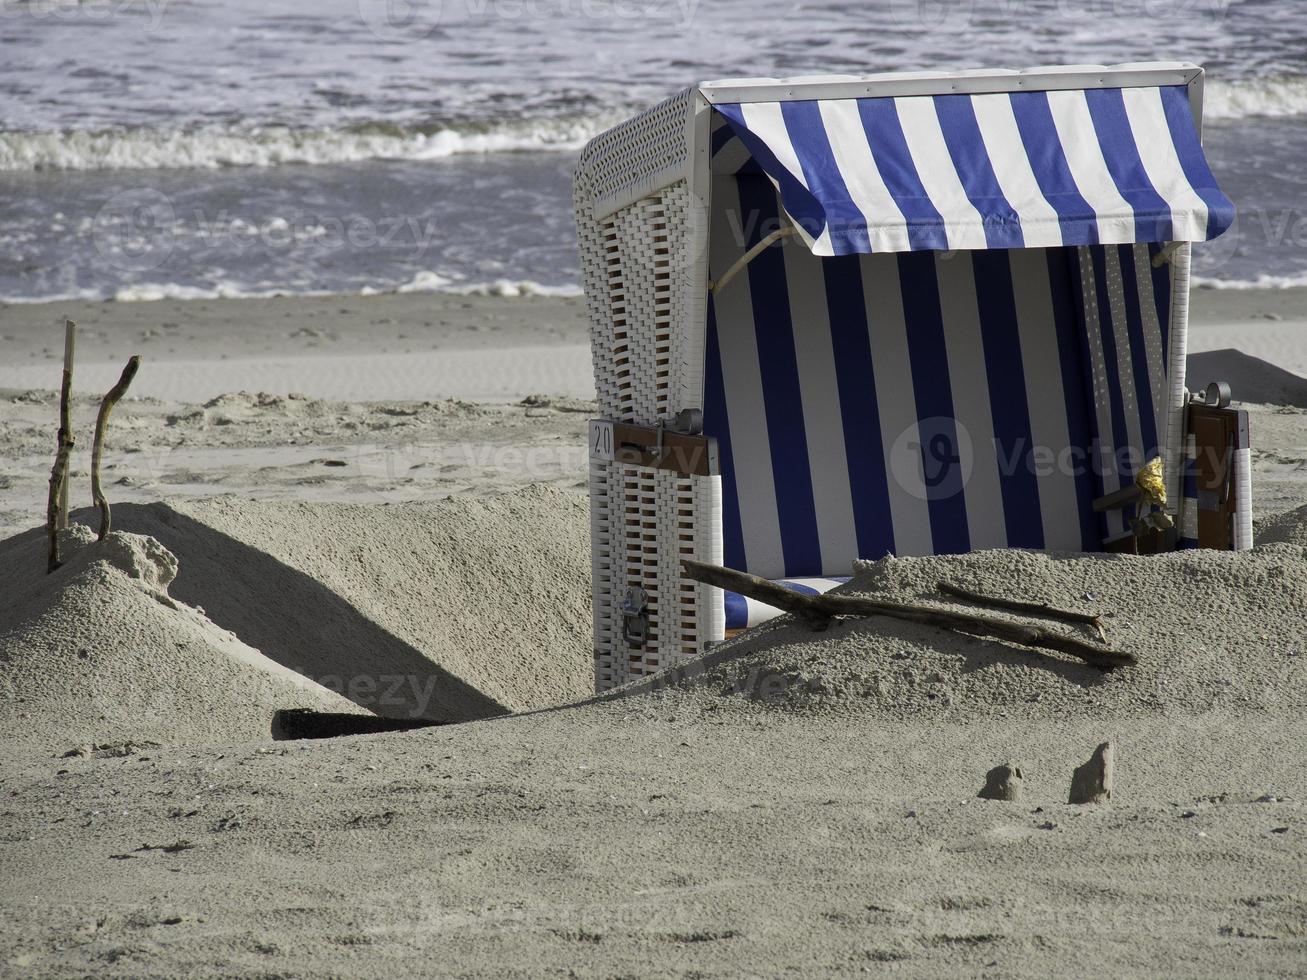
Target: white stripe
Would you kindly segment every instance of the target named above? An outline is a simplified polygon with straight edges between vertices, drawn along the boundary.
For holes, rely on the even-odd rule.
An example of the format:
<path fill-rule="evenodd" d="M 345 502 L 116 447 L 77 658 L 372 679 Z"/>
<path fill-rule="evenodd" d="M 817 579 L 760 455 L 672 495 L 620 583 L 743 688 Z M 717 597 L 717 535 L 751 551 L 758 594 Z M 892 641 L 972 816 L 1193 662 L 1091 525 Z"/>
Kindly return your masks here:
<path fill-rule="evenodd" d="M 1004 93 L 971 96 L 979 129 L 996 177 L 1005 197 L 1020 219 L 1025 248 L 1060 246 L 1064 243 L 1058 212 L 1043 195 L 1031 165 L 1017 125 L 1010 97 Z"/>
<path fill-rule="evenodd" d="M 894 443 L 903 435 L 919 443 L 918 423 L 897 256 L 882 254 L 861 256 L 860 260 L 884 457 L 883 464 L 886 477 L 896 556 L 934 554 L 926 490 L 918 462 L 915 473 L 897 472 L 891 462 Z"/>
<path fill-rule="evenodd" d="M 781 104 L 777 102 L 743 103 L 740 107 L 747 129 L 758 137 L 774 155 L 779 163 L 806 189 L 807 185 L 801 164 L 793 147 L 782 113 Z M 829 227 L 824 225 L 820 235 L 815 239 L 790 215 L 799 235 L 814 254 L 829 256 L 834 254 L 829 235 Z M 777 181 L 771 180 L 779 192 Z"/>
<path fill-rule="evenodd" d="M 725 397 L 729 421 L 747 571 L 767 577 L 785 574 L 778 512 L 766 424 L 765 405 L 756 341 L 750 291 L 745 280 L 715 295 Z M 711 257 L 712 275 L 719 275 L 742 254 L 737 180 L 724 176 L 713 181 L 714 208 Z"/>
<path fill-rule="evenodd" d="M 1070 467 L 1085 464 L 1066 453 L 1070 439 L 1058 336 L 1055 326 L 1047 253 L 1039 250 L 1017 249 L 1009 251 L 1015 303 L 1034 455 L 1027 460 L 1034 465 L 1037 479 L 1045 549 L 1081 551 L 1087 543 L 1082 541 L 1075 473 Z"/>
<path fill-rule="evenodd" d="M 846 574 L 857 555 L 856 529 L 830 323 L 821 260 L 798 246 L 783 249 L 788 288 L 798 375 L 822 566 L 810 571 Z"/>
<path fill-rule="evenodd" d="M 744 597 L 747 611 L 746 616 L 746 627 L 752 627 L 775 618 L 781 615 L 781 610 L 751 598 Z"/>
<path fill-rule="evenodd" d="M 810 588 L 815 590 L 822 594 L 830 591 L 842 583 L 832 578 L 826 577 L 791 577 L 780 581 L 784 583 L 789 583 Z"/>
<path fill-rule="evenodd" d="M 1233 453 L 1233 462 L 1235 493 L 1235 512 L 1233 524 L 1232 550 L 1239 551 L 1248 550 L 1253 547 L 1251 468 L 1251 448 L 1240 448 Z"/>
<path fill-rule="evenodd" d="M 981 327 L 972 261 L 969 254 L 945 256 L 937 252 L 935 256 L 953 410 L 957 425 L 970 439 L 959 437 L 957 441 L 962 472 L 969 475 L 963 489 L 971 550 L 1007 547 L 1006 527 Z"/>
<path fill-rule="evenodd" d="M 1132 207 L 1120 194 L 1107 167 L 1083 91 L 1048 91 L 1047 96 L 1056 130 L 1072 176 L 1082 196 L 1096 213 L 1100 243 L 1131 243 L 1135 241 L 1134 216 Z"/>
<path fill-rule="evenodd" d="M 822 100 L 818 105 L 834 159 L 852 200 L 862 213 L 866 222 L 873 252 L 911 251 L 906 220 L 884 182 L 868 143 L 856 100 Z"/>
<path fill-rule="evenodd" d="M 894 100 L 905 139 L 918 176 L 933 204 L 944 220 L 949 247 L 955 249 L 982 249 L 987 247 L 982 217 L 967 196 L 948 150 L 932 99 L 925 97 L 907 97 Z"/>
<path fill-rule="evenodd" d="M 1173 225 L 1172 240 L 1203 241 L 1207 238 L 1208 207 L 1193 188 L 1185 175 L 1172 139 L 1164 111 L 1160 88 L 1127 88 L 1122 90 L 1127 116 L 1143 166 L 1154 188 L 1167 202 L 1171 209 Z"/>

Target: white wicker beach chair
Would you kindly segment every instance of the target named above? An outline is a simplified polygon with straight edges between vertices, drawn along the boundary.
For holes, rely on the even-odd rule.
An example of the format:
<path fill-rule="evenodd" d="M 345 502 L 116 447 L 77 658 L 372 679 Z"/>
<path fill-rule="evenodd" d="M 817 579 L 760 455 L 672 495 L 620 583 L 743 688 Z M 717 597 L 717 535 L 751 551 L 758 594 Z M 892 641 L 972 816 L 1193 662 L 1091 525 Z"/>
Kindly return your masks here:
<path fill-rule="evenodd" d="M 1131 486 L 1141 466 L 1161 456 L 1173 514 L 1186 493 L 1185 364 L 1190 243 L 1217 236 L 1233 221 L 1233 207 L 1214 181 L 1200 147 L 1202 69 L 1185 63 L 719 82 L 694 86 L 591 141 L 576 168 L 575 201 L 601 418 L 590 425 L 596 687 L 601 691 L 693 657 L 734 625 L 751 625 L 767 612 L 680 576 L 680 559 L 692 558 L 825 589 L 858 558 L 963 552 L 992 546 L 1095 551 L 1134 537 L 1132 507 L 1096 512 L 1094 501 Z M 1191 514 L 1180 527 L 1179 546 L 1197 539 Z M 1252 542 L 1243 505 L 1235 546 Z"/>

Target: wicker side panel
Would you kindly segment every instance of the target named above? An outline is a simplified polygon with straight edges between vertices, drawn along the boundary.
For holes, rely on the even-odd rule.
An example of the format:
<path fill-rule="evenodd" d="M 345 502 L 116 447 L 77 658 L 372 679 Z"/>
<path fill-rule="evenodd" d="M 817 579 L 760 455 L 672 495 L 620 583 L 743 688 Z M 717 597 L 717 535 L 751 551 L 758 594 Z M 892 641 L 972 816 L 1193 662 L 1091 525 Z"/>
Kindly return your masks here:
<path fill-rule="evenodd" d="M 688 89 L 593 139 L 583 150 L 574 179 L 574 206 L 590 325 L 597 393 L 602 416 L 610 419 L 648 424 L 671 418 L 683 407 L 700 407 L 702 327 L 706 276 L 690 246 L 705 235 L 706 217 L 690 205 L 691 141 L 695 108 L 694 91 Z"/>
<path fill-rule="evenodd" d="M 682 557 L 720 562 L 720 479 L 715 477 L 683 477 L 667 471 L 618 463 L 592 463 L 592 531 L 594 535 L 596 690 L 600 692 L 688 660 L 699 653 L 704 639 L 720 639 L 724 622 L 720 592 L 682 579 L 679 569 Z M 621 605 L 627 588 L 642 588 L 647 596 L 648 640 L 641 648 L 631 648 L 623 638 Z M 608 495 L 602 512 L 595 501 L 596 487 L 602 484 Z"/>
<path fill-rule="evenodd" d="M 595 657 L 595 690 L 602 691 L 619 686 L 627 679 L 624 660 L 615 660 L 613 653 L 619 649 L 621 628 L 616 611 L 622 597 L 615 592 L 613 558 L 614 552 L 612 510 L 613 495 L 609 477 L 614 468 L 611 463 L 591 459 L 589 481 L 591 523 L 593 632 Z"/>
<path fill-rule="evenodd" d="M 685 271 L 690 261 L 689 193 L 686 181 L 680 181 L 595 222 L 578 209 L 577 220 L 582 249 L 594 371 L 601 415 L 614 420 L 651 424 L 671 418 L 683 407 L 682 397 L 689 389 L 685 377 L 687 357 L 689 302 Z"/>

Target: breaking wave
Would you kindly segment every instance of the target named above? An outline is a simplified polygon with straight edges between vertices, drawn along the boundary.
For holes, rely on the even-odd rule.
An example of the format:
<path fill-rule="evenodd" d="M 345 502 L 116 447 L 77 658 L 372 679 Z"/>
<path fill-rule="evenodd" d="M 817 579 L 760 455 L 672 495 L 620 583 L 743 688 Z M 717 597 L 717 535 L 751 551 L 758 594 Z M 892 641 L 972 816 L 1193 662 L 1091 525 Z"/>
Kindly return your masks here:
<path fill-rule="evenodd" d="M 1250 117 L 1287 117 L 1307 115 L 1307 76 L 1282 76 L 1262 79 L 1248 79 L 1237 82 L 1208 80 L 1204 93 L 1204 118 L 1211 120 L 1226 120 Z"/>
<path fill-rule="evenodd" d="M 111 170 L 272 166 L 282 164 L 346 163 L 377 159 L 428 160 L 466 154 L 536 151 L 573 151 L 615 121 L 603 117 L 586 116 L 497 125 L 406 127 L 376 123 L 343 129 L 299 129 L 271 126 L 246 130 L 233 128 L 184 130 L 127 129 L 123 130 L 0 133 L 0 171 L 71 170 Z"/>

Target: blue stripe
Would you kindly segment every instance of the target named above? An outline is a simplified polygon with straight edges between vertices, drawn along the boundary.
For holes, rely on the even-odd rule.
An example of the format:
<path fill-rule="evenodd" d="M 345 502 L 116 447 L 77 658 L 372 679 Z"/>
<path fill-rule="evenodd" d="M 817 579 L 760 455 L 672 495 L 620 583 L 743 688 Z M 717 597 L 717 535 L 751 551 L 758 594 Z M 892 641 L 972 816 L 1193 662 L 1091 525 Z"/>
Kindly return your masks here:
<path fill-rule="evenodd" d="M 1009 95 L 1024 149 L 1041 192 L 1049 204 L 1058 213 L 1064 245 L 1092 244 L 1098 242 L 1097 214 L 1081 194 L 1071 174 L 1052 116 L 1046 92 L 1018 92 Z"/>
<path fill-rule="evenodd" d="M 804 174 L 809 191 L 823 203 L 827 229 L 835 256 L 871 252 L 870 239 L 865 216 L 853 201 L 832 152 L 817 101 L 781 102 L 781 111 L 790 140 Z"/>
<path fill-rule="evenodd" d="M 1120 265 L 1127 331 L 1130 341 L 1131 363 L 1141 428 L 1141 437 L 1144 443 L 1141 463 L 1150 459 L 1157 454 L 1159 445 L 1155 404 L 1148 368 L 1147 348 L 1134 261 L 1135 245 L 1118 245 L 1115 250 Z"/>
<path fill-rule="evenodd" d="M 748 605 L 746 599 L 738 593 L 727 590 L 724 594 L 725 629 L 730 630 L 743 629 L 748 627 Z"/>
<path fill-rule="evenodd" d="M 1159 325 L 1161 330 L 1162 346 L 1168 378 L 1170 370 L 1170 325 L 1169 321 L 1171 290 L 1169 263 L 1156 267 L 1151 263 L 1161 253 L 1163 246 L 1157 243 L 1149 243 L 1147 246 L 1153 294 Z"/>
<path fill-rule="evenodd" d="M 730 126 L 769 176 L 778 184 L 786 211 L 792 220 L 814 239 L 819 237 L 826 224 L 826 216 L 820 202 L 783 166 L 764 142 L 748 129 L 739 104 L 719 104 L 715 107 L 727 120 Z M 742 218 L 747 224 L 751 216 L 747 209 L 742 208 Z"/>
<path fill-rule="evenodd" d="M 936 255 L 907 251 L 897 256 L 921 444 L 921 451 L 934 553 L 941 554 L 970 551 L 970 538 L 965 504 L 962 468 L 959 460 L 955 413 L 952 399 L 936 268 Z"/>
<path fill-rule="evenodd" d="M 1170 241 L 1174 236 L 1170 203 L 1157 192 L 1142 163 L 1124 104 L 1121 89 L 1091 89 L 1084 92 L 1087 105 L 1108 170 L 1121 196 L 1130 204 L 1135 216 L 1135 241 Z M 1152 134 L 1139 134 L 1145 139 Z"/>
<path fill-rule="evenodd" d="M 1130 445 L 1114 329 L 1106 271 L 1106 246 L 1094 246 L 1089 249 L 1094 279 L 1099 324 L 1089 325 L 1089 329 L 1098 329 L 1102 344 L 1112 430 L 1111 445 L 1120 487 L 1128 486 L 1133 477 L 1132 454 L 1138 448 Z M 1134 516 L 1134 507 L 1128 505 L 1120 512 L 1127 521 Z M 1101 440 L 1105 434 L 1099 433 Z"/>
<path fill-rule="evenodd" d="M 782 246 L 778 245 L 764 249 L 747 267 L 762 386 L 766 393 L 765 410 L 786 576 L 820 574 L 822 567 L 793 327 Z M 763 227 L 772 227 L 778 215 L 776 194 L 768 181 L 746 178 L 737 181 L 742 213 L 759 215 L 748 237 L 747 248 L 760 241 Z"/>
<path fill-rule="evenodd" d="M 999 461 L 999 475 L 1008 547 L 1044 548 L 1044 533 L 1035 463 L 1032 457 L 1033 440 L 1009 254 L 1004 250 L 971 252 L 995 442 Z M 977 447 L 977 452 L 984 452 L 986 447 Z"/>
<path fill-rule="evenodd" d="M 1185 86 L 1166 86 L 1159 90 L 1172 141 L 1183 171 L 1191 186 L 1208 206 L 1207 239 L 1213 239 L 1226 231 L 1235 219 L 1235 208 L 1232 202 L 1220 189 L 1202 150 L 1190 107 L 1187 90 Z"/>
<path fill-rule="evenodd" d="M 733 459 L 729 415 L 724 383 L 719 337 L 712 295 L 708 299 L 704 412 L 704 433 L 717 440 L 723 503 L 722 510 L 723 562 L 728 567 L 747 570 L 735 467 Z"/>
<path fill-rule="evenodd" d="M 1083 325 L 1084 304 L 1080 284 L 1078 248 L 1073 247 L 1049 248 L 1046 253 L 1053 306 L 1053 322 L 1059 354 L 1070 447 L 1085 454 L 1083 458 L 1069 461 L 1074 468 L 1074 478 L 1083 550 L 1100 551 L 1106 532 L 1105 515 L 1092 511 L 1096 482 L 1095 441 L 1089 390 L 1086 385 L 1089 367 Z"/>
<path fill-rule="evenodd" d="M 789 580 L 780 580 L 778 584 L 793 592 L 806 595 L 817 595 L 822 594 L 819 590 L 808 585 Z"/>
<path fill-rule="evenodd" d="M 890 98 L 871 98 L 856 100 L 868 144 L 882 179 L 906 220 L 910 247 L 914 250 L 949 249 L 943 218 L 933 204 L 920 179 L 904 136 L 894 100 Z"/>
<path fill-rule="evenodd" d="M 981 215 L 988 247 L 992 249 L 1024 247 L 1025 242 L 1019 217 L 1005 196 L 997 179 L 982 136 L 969 95 L 935 96 L 933 100 L 943 137 L 958 176 L 968 198 Z"/>
<path fill-rule="evenodd" d="M 736 136 L 733 127 L 729 125 L 722 125 L 712 131 L 711 136 L 711 156 L 716 157 Z"/>
<path fill-rule="evenodd" d="M 876 560 L 895 551 L 893 528 L 890 518 L 889 491 L 862 277 L 861 258 L 852 256 L 826 259 L 821 263 L 824 275 L 833 354 L 850 484 L 859 557 Z"/>

